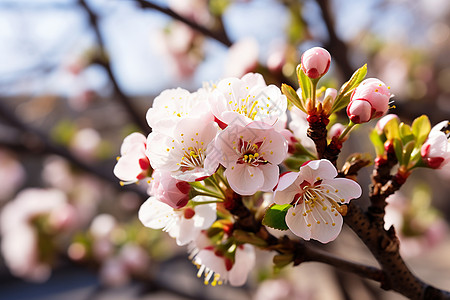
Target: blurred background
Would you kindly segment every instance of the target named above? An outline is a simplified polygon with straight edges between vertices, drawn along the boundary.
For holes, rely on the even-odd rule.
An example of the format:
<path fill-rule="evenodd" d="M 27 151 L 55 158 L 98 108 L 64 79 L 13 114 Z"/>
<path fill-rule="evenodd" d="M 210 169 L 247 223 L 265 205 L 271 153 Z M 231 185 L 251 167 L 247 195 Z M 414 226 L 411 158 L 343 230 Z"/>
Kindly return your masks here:
<path fill-rule="evenodd" d="M 134 130 L 148 134 L 145 114 L 155 96 L 165 89 L 180 87 L 193 91 L 228 76 L 239 77 L 248 72 L 261 72 L 268 83 L 287 83 L 297 88 L 295 70 L 303 51 L 313 46 L 320 46 L 329 50 L 333 59 L 330 71 L 321 83 L 338 89 L 360 65 L 368 64 L 368 77 L 378 77 L 388 85 L 395 96 L 392 111 L 408 124 L 420 114 L 427 114 L 433 125 L 450 117 L 450 2 L 446 0 L 233 0 L 179 0 L 157 1 L 131 0 L 0 0 L 0 283 L 0 299 L 400 299 L 404 297 L 380 289 L 378 283 L 362 279 L 321 264 L 307 263 L 274 274 L 269 253 L 258 253 L 258 263 L 247 284 L 241 288 L 204 286 L 188 256 L 186 249 L 179 247 L 165 234 L 143 227 L 137 218 L 137 209 L 147 197 L 144 189 L 137 185 L 121 187 L 112 172 L 123 138 Z M 450 241 L 448 227 L 450 216 L 450 170 L 421 170 L 414 173 L 401 192 L 390 198 L 386 222 L 395 226 L 400 237 L 402 253 L 414 273 L 438 287 L 450 289 Z M 345 227 L 341 236 L 325 248 L 357 262 L 376 264 L 363 244 Z M 361 127 L 344 146 L 344 154 L 358 151 L 374 153 L 367 137 L 371 124 Z M 359 174 L 366 196 L 371 166 Z"/>

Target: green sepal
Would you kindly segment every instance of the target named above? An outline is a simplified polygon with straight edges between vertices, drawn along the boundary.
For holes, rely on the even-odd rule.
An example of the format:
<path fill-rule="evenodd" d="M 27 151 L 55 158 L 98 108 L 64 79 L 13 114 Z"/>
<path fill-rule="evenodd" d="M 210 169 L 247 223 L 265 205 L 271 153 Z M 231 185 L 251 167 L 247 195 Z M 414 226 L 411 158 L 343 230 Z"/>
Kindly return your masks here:
<path fill-rule="evenodd" d="M 286 96 L 289 102 L 293 105 L 297 107 L 301 110 L 306 113 L 306 110 L 303 104 L 296 91 L 290 86 L 286 84 L 282 84 L 281 89 L 282 93 Z"/>
<path fill-rule="evenodd" d="M 367 73 L 367 63 L 360 68 L 354 72 L 349 81 L 346 82 L 340 89 L 331 109 L 331 113 L 338 111 L 347 106 L 350 100 L 350 96 L 353 91 L 361 82 L 365 77 Z"/>
<path fill-rule="evenodd" d="M 312 84 L 311 80 L 303 71 L 300 63 L 297 67 L 296 71 L 298 79 L 299 86 L 302 92 L 302 99 L 305 103 L 306 100 L 311 98 L 312 90 L 311 91 Z"/>
<path fill-rule="evenodd" d="M 243 244 L 246 243 L 251 244 L 258 247 L 265 247 L 267 246 L 267 242 L 263 239 L 257 236 L 253 233 L 244 231 L 243 230 L 235 229 L 233 232 L 233 236 L 238 242 Z"/>
<path fill-rule="evenodd" d="M 422 115 L 414 120 L 412 124 L 412 132 L 414 135 L 416 142 L 416 146 L 420 146 L 424 143 L 428 136 L 430 131 L 431 131 L 431 124 L 427 116 L 426 115 Z"/>
<path fill-rule="evenodd" d="M 293 206 L 290 204 L 280 205 L 274 204 L 268 208 L 262 221 L 262 224 L 271 228 L 277 229 L 280 230 L 288 230 L 289 228 L 286 223 L 285 219 L 288 209 Z"/>
<path fill-rule="evenodd" d="M 378 133 L 376 129 L 373 129 L 370 134 L 369 137 L 372 142 L 373 146 L 374 145 L 377 156 L 383 155 L 383 154 L 385 150 L 384 146 L 384 142 L 381 137 Z"/>

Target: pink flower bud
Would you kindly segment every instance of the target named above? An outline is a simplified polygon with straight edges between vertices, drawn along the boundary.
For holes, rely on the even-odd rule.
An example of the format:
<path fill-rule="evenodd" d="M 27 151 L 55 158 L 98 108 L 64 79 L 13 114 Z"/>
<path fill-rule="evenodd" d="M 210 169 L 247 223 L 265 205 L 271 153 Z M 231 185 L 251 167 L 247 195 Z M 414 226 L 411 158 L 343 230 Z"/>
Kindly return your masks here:
<path fill-rule="evenodd" d="M 434 126 L 431 130 L 429 134 L 428 138 L 421 148 L 421 155 L 424 162 L 431 168 L 436 169 L 441 168 L 446 165 L 450 162 L 450 140 L 447 136 L 442 130 L 446 126 L 448 126 L 448 121 L 443 121 Z"/>
<path fill-rule="evenodd" d="M 312 79 L 316 79 L 321 77 L 328 71 L 331 61 L 331 57 L 328 51 L 320 47 L 314 47 L 304 52 L 301 58 L 301 67 L 303 71 L 308 77 Z"/>
<path fill-rule="evenodd" d="M 185 206 L 189 200 L 189 194 L 191 187 L 188 182 L 178 180 L 172 177 L 169 172 L 163 172 L 155 170 L 153 174 L 153 179 L 151 183 L 150 192 L 151 195 L 155 196 L 156 199 L 162 202 L 167 204 L 173 208 L 179 209 Z"/>
<path fill-rule="evenodd" d="M 360 85 L 354 90 L 351 96 L 350 102 L 357 100 L 364 100 L 370 103 L 372 108 L 372 112 L 371 119 L 379 117 L 386 113 L 389 107 L 390 92 L 384 83 L 378 79 L 374 78 L 369 78 L 362 81 Z"/>
<path fill-rule="evenodd" d="M 354 123 L 359 124 L 367 122 L 371 119 L 372 111 L 372 107 L 368 101 L 362 100 L 356 100 L 350 102 L 347 108 L 347 116 L 348 114 L 350 120 Z"/>
<path fill-rule="evenodd" d="M 337 123 L 333 125 L 328 132 L 329 139 L 330 138 L 339 138 L 343 131 L 345 130 L 346 126 L 340 123 Z M 344 141 L 348 138 L 344 138 L 346 139 L 342 141 Z"/>

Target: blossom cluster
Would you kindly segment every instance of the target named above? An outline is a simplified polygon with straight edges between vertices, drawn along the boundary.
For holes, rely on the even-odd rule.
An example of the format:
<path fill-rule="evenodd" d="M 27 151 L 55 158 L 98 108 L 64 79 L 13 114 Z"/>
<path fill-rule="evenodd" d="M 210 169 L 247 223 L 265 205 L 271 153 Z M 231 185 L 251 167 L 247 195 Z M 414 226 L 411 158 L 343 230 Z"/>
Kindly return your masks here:
<path fill-rule="evenodd" d="M 180 246 L 188 245 L 193 263 L 199 267 L 198 276 L 204 276 L 205 283 L 214 285 L 228 282 L 232 285 L 243 285 L 255 262 L 255 246 L 259 245 L 257 240 L 239 238 L 242 230 L 234 210 L 236 199 L 249 199 L 250 209 L 266 211 L 262 225 L 281 230 L 289 229 L 292 233 L 306 240 L 314 239 L 326 244 L 336 238 L 341 230 L 348 202 L 361 196 L 362 190 L 358 183 L 351 179 L 339 176 L 334 162 L 323 158 L 324 149 L 310 135 L 310 130 L 328 127 L 331 153 L 338 151 L 354 126 L 382 116 L 389 110 L 390 89 L 381 81 L 374 78 L 363 80 L 367 70 L 365 65 L 339 90 L 331 88 L 317 89 L 317 83 L 329 70 L 331 55 L 324 49 L 316 47 L 305 52 L 297 70 L 300 86 L 298 92 L 284 84 L 281 89 L 274 85 L 268 85 L 261 74 L 248 73 L 240 78 L 230 77 L 193 92 L 180 88 L 166 90 L 156 97 L 146 115 L 147 121 L 153 131 L 146 137 L 139 133 L 132 133 L 124 139 L 114 172 L 123 184 L 146 182 L 149 197 L 139 209 L 139 219 L 148 228 L 165 230 Z M 448 151 L 446 133 L 432 131 L 427 139 L 428 133 L 415 145 L 421 162 L 435 165 L 437 161 L 434 157 Z M 349 125 L 330 124 L 330 115 L 344 108 L 348 111 Z M 382 129 L 376 134 L 382 142 L 388 139 Z M 441 144 L 438 152 L 434 147 L 435 143 L 445 143 L 445 150 Z M 448 161 L 446 157 L 438 162 Z M 261 201 L 262 197 L 271 201 Z"/>

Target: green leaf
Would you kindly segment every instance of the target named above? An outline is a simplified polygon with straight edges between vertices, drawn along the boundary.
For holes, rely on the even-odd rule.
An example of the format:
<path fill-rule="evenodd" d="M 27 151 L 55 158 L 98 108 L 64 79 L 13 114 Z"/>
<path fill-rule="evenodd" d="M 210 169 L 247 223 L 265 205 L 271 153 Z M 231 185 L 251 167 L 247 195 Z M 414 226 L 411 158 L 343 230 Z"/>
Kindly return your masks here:
<path fill-rule="evenodd" d="M 385 134 L 387 139 L 389 140 L 400 139 L 400 133 L 398 121 L 395 117 L 385 124 L 384 131 Z"/>
<path fill-rule="evenodd" d="M 303 104 L 296 91 L 290 86 L 286 84 L 282 84 L 281 89 L 283 94 L 287 97 L 288 101 L 306 113 L 306 110 Z"/>
<path fill-rule="evenodd" d="M 420 146 L 424 143 L 428 136 L 430 131 L 431 131 L 431 124 L 427 116 L 426 115 L 422 115 L 414 120 L 412 124 L 412 132 L 414 135 L 416 142 L 416 146 Z"/>
<path fill-rule="evenodd" d="M 415 139 L 410 126 L 402 122 L 399 126 L 399 132 L 401 139 L 404 144 L 406 144 Z"/>
<path fill-rule="evenodd" d="M 262 224 L 271 228 L 277 229 L 280 230 L 288 230 L 289 228 L 286 223 L 285 219 L 288 209 L 293 206 L 290 204 L 280 205 L 274 204 L 268 208 L 262 221 Z"/>
<path fill-rule="evenodd" d="M 393 142 L 395 153 L 398 161 L 400 165 L 403 165 L 403 144 L 400 139 L 394 139 Z"/>
<path fill-rule="evenodd" d="M 373 129 L 370 134 L 369 137 L 373 144 L 375 148 L 376 153 L 378 156 L 383 154 L 385 150 L 384 147 L 384 143 L 377 131 L 376 129 Z"/>
<path fill-rule="evenodd" d="M 299 64 L 296 69 L 299 85 L 302 92 L 302 98 L 303 102 L 306 102 L 306 100 L 311 98 L 312 91 L 311 90 L 312 83 L 310 78 L 304 73 L 301 67 L 301 64 Z"/>
<path fill-rule="evenodd" d="M 413 140 L 409 142 L 403 147 L 403 161 L 402 161 L 404 166 L 408 166 L 409 163 L 411 158 L 411 154 L 415 147 L 415 141 Z"/>
<path fill-rule="evenodd" d="M 353 91 L 361 82 L 365 77 L 367 73 L 367 63 L 360 68 L 354 72 L 349 81 L 348 81 L 341 87 L 332 107 L 331 112 L 336 112 L 347 106 L 350 100 L 350 96 Z"/>

